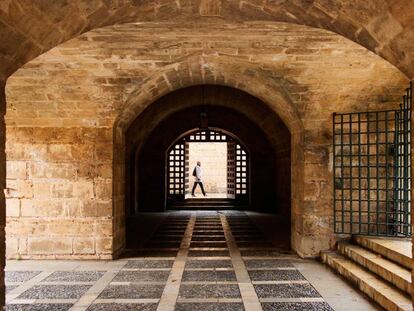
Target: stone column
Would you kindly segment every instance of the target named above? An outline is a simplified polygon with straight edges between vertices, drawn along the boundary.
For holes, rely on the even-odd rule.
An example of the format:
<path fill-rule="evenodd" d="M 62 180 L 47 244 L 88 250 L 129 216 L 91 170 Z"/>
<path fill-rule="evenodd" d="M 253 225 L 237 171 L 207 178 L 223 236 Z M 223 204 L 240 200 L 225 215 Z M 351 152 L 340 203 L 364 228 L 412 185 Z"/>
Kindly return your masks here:
<path fill-rule="evenodd" d="M 334 238 L 332 219 L 332 186 L 331 182 L 332 178 L 331 164 L 329 158 L 329 146 L 331 142 L 331 136 L 329 130 L 324 127 L 319 128 L 315 127 L 310 129 L 306 129 L 303 134 L 297 133 L 292 133 L 292 248 L 302 257 L 318 257 L 321 251 L 330 249 L 334 244 Z"/>
<path fill-rule="evenodd" d="M 5 211 L 5 201 L 4 194 L 6 174 L 6 170 L 5 145 L 5 129 L 4 116 L 6 107 L 5 96 L 5 82 L 0 80 L 0 110 L 1 114 L 0 123 L 0 186 L 1 191 L 0 192 L 0 310 L 3 310 L 5 303 L 5 289 L 4 278 L 5 256 L 5 220 L 6 216 Z"/>

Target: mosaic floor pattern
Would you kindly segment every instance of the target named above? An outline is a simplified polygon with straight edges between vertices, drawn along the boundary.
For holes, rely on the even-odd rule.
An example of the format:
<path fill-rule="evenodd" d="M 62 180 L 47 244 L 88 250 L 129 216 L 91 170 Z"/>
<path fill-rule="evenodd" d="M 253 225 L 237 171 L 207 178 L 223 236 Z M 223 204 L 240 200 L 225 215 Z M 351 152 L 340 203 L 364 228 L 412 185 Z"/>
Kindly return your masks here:
<path fill-rule="evenodd" d="M 159 227 L 151 239 L 131 258 L 103 262 L 89 261 L 60 263 L 55 261 L 45 269 L 41 269 L 41 262 L 25 265 L 12 264 L 13 269 L 7 267 L 6 276 L 7 298 L 7 310 L 78 311 L 113 311 L 136 310 L 147 311 L 200 310 L 211 311 L 272 310 L 334 310 L 308 279 L 301 273 L 300 266 L 301 260 L 295 255 L 277 250 L 264 237 L 246 213 L 235 211 L 221 212 L 172 212 Z"/>

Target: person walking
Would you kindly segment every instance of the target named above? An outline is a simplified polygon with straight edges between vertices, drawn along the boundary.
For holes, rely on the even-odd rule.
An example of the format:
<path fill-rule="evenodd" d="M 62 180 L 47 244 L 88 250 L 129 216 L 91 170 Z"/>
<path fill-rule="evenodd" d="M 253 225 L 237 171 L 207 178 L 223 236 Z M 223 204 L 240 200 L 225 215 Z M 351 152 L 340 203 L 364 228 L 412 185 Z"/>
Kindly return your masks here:
<path fill-rule="evenodd" d="M 195 178 L 194 183 L 192 190 L 192 196 L 195 197 L 195 192 L 197 185 L 199 185 L 204 196 L 207 196 L 204 190 L 202 179 L 201 161 L 198 161 L 196 166 L 195 166 L 193 170 L 193 174 L 194 178 Z"/>

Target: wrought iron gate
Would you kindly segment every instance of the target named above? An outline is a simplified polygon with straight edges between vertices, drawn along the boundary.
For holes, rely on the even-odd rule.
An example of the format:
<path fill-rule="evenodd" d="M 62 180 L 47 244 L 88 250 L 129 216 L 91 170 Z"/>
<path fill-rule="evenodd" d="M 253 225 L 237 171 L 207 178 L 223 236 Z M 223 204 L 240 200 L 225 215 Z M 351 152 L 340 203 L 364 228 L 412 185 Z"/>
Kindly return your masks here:
<path fill-rule="evenodd" d="M 349 113 L 333 114 L 334 178 L 334 224 L 336 233 L 407 237 L 412 235 L 411 222 L 411 118 L 412 84 L 406 94 L 402 105 L 396 110 Z"/>

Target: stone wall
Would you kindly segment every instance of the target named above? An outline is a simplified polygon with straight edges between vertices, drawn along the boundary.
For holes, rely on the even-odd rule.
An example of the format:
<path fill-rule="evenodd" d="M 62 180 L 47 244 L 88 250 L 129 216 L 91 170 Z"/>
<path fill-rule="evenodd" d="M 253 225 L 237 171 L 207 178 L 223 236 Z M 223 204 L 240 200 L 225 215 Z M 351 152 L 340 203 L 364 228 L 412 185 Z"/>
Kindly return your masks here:
<path fill-rule="evenodd" d="M 83 1 L 59 2 L 47 5 L 40 1 L 15 0 L 17 1 L 3 1 L 0 6 L 0 35 L 5 38 L 0 54 L 0 78 L 3 82 L 15 71 L 30 60 L 65 41 L 75 37 L 82 33 L 99 27 L 135 21 L 141 22 L 151 20 L 157 22 L 174 19 L 188 25 L 188 21 L 200 20 L 205 16 L 209 21 L 226 20 L 233 23 L 237 21 L 284 21 L 329 29 L 350 39 L 373 51 L 395 65 L 410 78 L 414 77 L 413 53 L 414 33 L 412 25 L 414 10 L 412 0 L 390 1 L 335 1 L 327 0 L 309 1 L 305 0 L 291 1 L 258 1 L 254 0 L 230 1 L 219 0 L 193 1 L 154 1 L 150 0 L 138 1 L 129 0 L 114 2 L 100 0 L 87 2 Z M 122 217 L 123 185 L 121 179 L 114 181 L 114 196 L 115 236 L 122 235 Z M 295 150 L 292 157 L 299 160 L 307 159 L 313 162 L 318 158 L 325 161 L 329 149 L 327 144 L 315 143 L 313 148 L 305 147 L 303 155 Z M 339 86 L 347 85 L 339 101 L 348 101 L 345 94 L 366 94 L 361 97 L 374 95 L 372 82 L 363 75 L 356 74 L 366 79 L 358 83 L 369 87 L 369 91 L 348 89 L 348 82 L 339 81 Z M 375 95 L 395 93 L 387 87 L 401 85 L 396 81 L 389 80 L 377 72 L 378 68 L 372 61 L 361 68 L 375 71 L 372 76 L 384 80 L 386 87 Z M 121 159 L 123 150 L 115 148 L 114 165 L 117 176 L 123 176 Z M 323 183 L 314 176 L 308 176 L 309 189 L 322 189 Z M 351 108 L 366 109 L 360 104 L 366 100 L 360 98 L 344 106 Z M 302 162 L 298 162 L 299 167 L 293 166 L 295 180 L 303 177 Z M 34 116 L 29 112 L 33 108 L 29 105 L 20 108 L 18 114 Z M 317 135 L 320 119 L 316 118 L 309 128 Z M 299 203 L 303 195 L 302 191 L 293 195 L 293 201 Z M 325 88 L 326 84 L 316 78 L 321 89 L 341 89 L 332 86 Z M 337 71 L 352 80 L 354 76 L 347 71 Z M 0 232 L 4 221 L 4 207 L 0 219 Z M 295 142 L 302 142 L 303 136 L 294 136 Z M 0 175 L 4 184 L 5 170 L 4 165 Z M 299 59 L 313 58 L 305 55 L 299 55 Z M 75 61 L 70 64 L 75 68 L 80 64 Z M 382 98 L 377 97 L 377 103 L 384 102 Z M 1 100 L 3 101 L 3 86 L 1 86 Z M 340 106 L 338 102 L 332 101 L 333 106 Z M 310 102 L 320 102 L 314 97 Z M 232 49 L 223 49 L 225 54 Z M 54 116 L 47 121 L 53 123 Z M 332 77 L 339 78 L 332 71 Z M 130 79 L 126 74 L 122 79 Z M 6 106 L 2 102 L 2 112 Z M 0 252 L 5 249 L 0 244 Z M 80 79 L 76 78 L 77 83 L 81 84 Z M 0 234 L 1 243 L 5 242 Z M 0 280 L 3 272 L 0 268 Z M 0 294 L 4 293 L 0 285 Z M 327 101 L 333 100 L 328 95 Z M 0 131 L 4 138 L 5 131 Z M 308 111 L 315 110 L 311 106 Z M 253 43 L 256 48 L 261 46 Z M 121 136 L 117 142 L 122 142 Z M 117 135 L 122 136 L 118 131 Z"/>
<path fill-rule="evenodd" d="M 64 245 L 63 257 L 99 257 L 118 253 L 125 244 L 125 199 L 124 134 L 130 123 L 152 102 L 174 90 L 197 84 L 214 84 L 225 85 L 246 91 L 266 103 L 285 122 L 292 135 L 292 245 L 302 256 L 316 256 L 320 250 L 331 247 L 335 241 L 332 228 L 331 116 L 332 112 L 373 109 L 381 109 L 399 101 L 408 80 L 397 69 L 365 49 L 333 33 L 303 26 L 263 22 L 228 24 L 216 20 L 198 24 L 190 31 L 181 24 L 148 23 L 119 25 L 91 31 L 48 52 L 22 67 L 7 82 L 7 126 L 11 133 L 8 139 L 9 165 L 10 177 L 8 187 L 9 210 L 8 229 L 10 255 L 50 257 L 45 252 L 32 253 L 29 239 L 42 239 L 53 231 Z M 78 169 L 84 160 L 88 168 L 94 160 L 95 149 L 78 150 L 73 146 L 93 144 L 95 133 L 85 138 L 70 134 L 71 129 L 103 130 L 112 133 L 102 149 L 109 159 L 100 172 L 90 177 L 84 177 L 83 172 L 69 173 Z M 48 225 L 41 225 L 51 219 L 81 223 L 98 229 L 84 236 L 106 251 L 88 250 L 86 254 L 75 254 L 73 247 L 76 235 L 71 232 L 60 232 Z M 62 167 L 68 167 L 67 175 L 57 179 L 58 186 L 48 184 L 44 177 Z M 113 209 L 104 216 L 97 215 L 94 206 L 103 202 Z M 83 181 L 94 193 L 75 192 Z M 269 118 L 262 116 L 260 127 L 268 127 Z M 52 133 L 56 128 L 64 133 L 54 139 Z M 24 224 L 29 232 L 20 232 L 17 224 Z M 101 221 L 111 229 L 99 232 Z M 50 199 L 42 203 L 44 193 L 50 193 Z M 11 148 L 15 143 L 22 148 Z M 39 134 L 43 130 L 49 134 Z"/>
<path fill-rule="evenodd" d="M 7 225 L 7 258 L 91 258 L 111 258 L 112 252 L 113 225 L 112 208 L 112 130 L 107 128 L 69 127 L 65 128 L 15 127 L 7 127 L 8 140 L 6 145 L 7 159 L 6 213 L 8 218 Z"/>
<path fill-rule="evenodd" d="M 189 143 L 189 170 L 191 175 L 194 167 L 199 160 L 202 164 L 202 171 L 203 175 L 202 178 L 205 191 L 211 194 L 216 195 L 221 194 L 221 197 L 227 198 L 227 143 Z M 190 192 L 194 178 L 190 177 Z M 197 192 L 201 193 L 198 188 Z"/>

